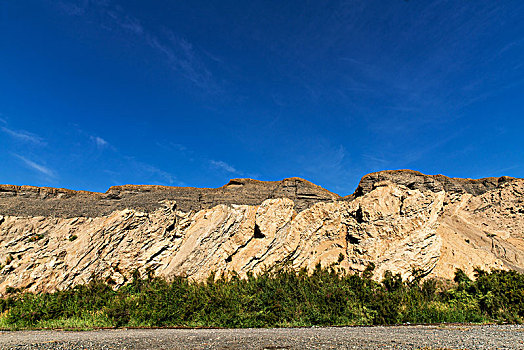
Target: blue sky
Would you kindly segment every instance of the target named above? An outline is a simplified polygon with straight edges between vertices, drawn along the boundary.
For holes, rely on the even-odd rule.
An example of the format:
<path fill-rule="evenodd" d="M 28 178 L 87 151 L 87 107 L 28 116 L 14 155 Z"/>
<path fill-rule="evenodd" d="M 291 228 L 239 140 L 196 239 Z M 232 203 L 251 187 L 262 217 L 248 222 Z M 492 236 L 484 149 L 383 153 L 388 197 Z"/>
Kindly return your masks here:
<path fill-rule="evenodd" d="M 0 0 L 0 183 L 37 185 L 101 191 L 118 184 L 160 184 L 178 186 L 217 187 L 238 176 L 272 181 L 293 176 L 303 177 L 341 195 L 351 194 L 364 174 L 379 170 L 409 168 L 432 174 L 474 178 L 506 175 L 524 178 L 524 1 L 444 1 L 398 0 L 306 1 L 125 1 L 101 0 L 65 1 Z"/>

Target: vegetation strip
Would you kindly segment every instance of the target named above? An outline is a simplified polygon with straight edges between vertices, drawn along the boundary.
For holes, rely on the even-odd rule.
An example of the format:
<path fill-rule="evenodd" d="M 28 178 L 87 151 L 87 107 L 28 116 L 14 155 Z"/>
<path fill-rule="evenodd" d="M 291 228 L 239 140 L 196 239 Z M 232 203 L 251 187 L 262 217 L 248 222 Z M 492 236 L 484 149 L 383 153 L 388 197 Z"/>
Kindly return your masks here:
<path fill-rule="evenodd" d="M 335 266 L 323 269 L 318 266 L 310 275 L 304 270 L 296 272 L 286 268 L 269 270 L 257 276 L 251 275 L 246 279 L 210 276 L 206 282 L 194 283 L 180 276 L 169 282 L 157 277 L 139 278 L 137 273 L 130 283 L 116 291 L 108 283 L 98 280 L 63 291 L 35 294 L 14 290 L 0 301 L 0 329 L 35 329 L 39 328 L 84 329 L 115 327 L 239 328 L 254 327 L 296 327 L 358 325 L 429 324 L 450 323 L 521 323 L 524 319 L 524 275 L 514 271 L 497 270 L 490 272 L 475 269 L 476 280 L 470 280 L 463 271 L 457 270 L 453 283 L 435 279 L 403 281 L 400 276 L 387 272 L 381 282 L 371 280 L 372 266 L 360 275 L 347 275 Z"/>

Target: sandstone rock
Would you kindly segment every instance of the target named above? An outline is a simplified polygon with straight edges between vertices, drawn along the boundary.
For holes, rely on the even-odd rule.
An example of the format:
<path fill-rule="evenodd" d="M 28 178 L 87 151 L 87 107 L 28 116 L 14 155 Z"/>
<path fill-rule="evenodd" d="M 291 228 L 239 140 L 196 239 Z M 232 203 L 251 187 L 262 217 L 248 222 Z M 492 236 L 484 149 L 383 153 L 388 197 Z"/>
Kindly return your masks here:
<path fill-rule="evenodd" d="M 168 278 L 179 275 L 198 281 L 205 280 L 213 271 L 218 275 L 236 272 L 241 277 L 281 264 L 311 270 L 318 264 L 340 268 L 352 273 L 363 271 L 370 262 L 375 263 L 374 278 L 380 279 L 387 269 L 408 279 L 416 275 L 452 278 L 456 268 L 461 268 L 471 275 L 474 267 L 524 270 L 524 180 L 507 178 L 475 180 L 452 179 L 406 171 L 369 174 L 364 177 L 355 194 L 345 200 L 304 180 L 292 179 L 268 184 L 252 180 L 234 180 L 220 189 L 182 189 L 153 186 L 124 186 L 110 189 L 106 194 L 17 186 L 2 186 L 0 196 L 0 294 L 8 287 L 24 288 L 29 291 L 54 291 L 85 283 L 95 277 L 105 279 L 117 288 L 128 281 L 135 270 L 144 275 L 151 273 Z"/>
<path fill-rule="evenodd" d="M 523 180 L 504 176 L 499 178 L 467 179 L 455 178 L 451 178 L 441 175 L 426 175 L 416 171 L 410 170 L 393 170 L 389 171 L 382 171 L 365 175 L 361 180 L 356 190 L 354 195 L 347 197 L 351 198 L 362 195 L 370 191 L 376 183 L 383 181 L 390 181 L 396 184 L 405 186 L 411 189 L 418 189 L 422 191 L 426 191 L 439 192 L 443 190 L 449 193 L 468 193 L 477 196 L 489 191 L 493 190 L 507 183 L 518 182 Z"/>
<path fill-rule="evenodd" d="M 479 196 L 474 196 L 467 194 L 447 196 L 443 211 L 439 218 L 440 225 L 437 231 L 443 240 L 442 257 L 437 266 L 435 273 L 448 278 L 452 277 L 456 268 L 462 268 L 471 276 L 473 272 L 473 268 L 477 266 L 486 269 L 496 268 L 513 269 L 524 273 L 524 181 L 520 180 L 505 183 L 490 191 L 486 192 Z"/>

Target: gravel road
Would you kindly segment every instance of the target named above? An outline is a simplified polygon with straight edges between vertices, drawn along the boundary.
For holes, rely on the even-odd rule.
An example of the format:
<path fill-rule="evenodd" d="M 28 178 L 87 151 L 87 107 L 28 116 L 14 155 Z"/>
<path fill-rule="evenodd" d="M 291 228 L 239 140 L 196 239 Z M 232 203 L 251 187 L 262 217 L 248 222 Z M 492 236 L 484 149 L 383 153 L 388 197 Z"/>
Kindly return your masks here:
<path fill-rule="evenodd" d="M 504 325 L 475 326 L 465 325 L 447 325 L 445 326 L 411 326 L 300 328 L 268 329 L 135 329 L 103 330 L 79 332 L 57 331 L 36 331 L 0 332 L 0 349 L 7 349 L 180 349 L 314 349 L 524 349 L 524 326 Z"/>

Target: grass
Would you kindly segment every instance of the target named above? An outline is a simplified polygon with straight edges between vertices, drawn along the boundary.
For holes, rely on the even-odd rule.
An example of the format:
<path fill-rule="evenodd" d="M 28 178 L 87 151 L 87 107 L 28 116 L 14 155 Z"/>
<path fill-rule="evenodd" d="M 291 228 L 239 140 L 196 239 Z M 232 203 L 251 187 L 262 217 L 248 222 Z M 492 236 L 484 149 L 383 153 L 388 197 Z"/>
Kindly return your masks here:
<path fill-rule="evenodd" d="M 303 270 L 296 272 L 286 268 L 276 269 L 245 279 L 210 276 L 206 282 L 192 283 L 185 278 L 177 277 L 170 281 L 153 277 L 142 279 L 136 273 L 131 283 L 115 291 L 108 284 L 95 280 L 68 290 L 51 293 L 32 294 L 12 289 L 10 295 L 0 301 L 0 328 L 7 329 L 57 328 L 66 329 L 88 329 L 102 327 L 224 327 L 228 328 L 351 325 L 378 325 L 408 323 L 473 323 L 496 322 L 522 323 L 524 316 L 524 275 L 511 271 L 494 271 L 489 273 L 476 269 L 476 280 L 470 280 L 462 271 L 458 270 L 453 284 L 430 280 L 403 281 L 399 275 L 386 273 L 382 282 L 370 280 L 371 267 L 361 275 L 345 274 L 334 266 L 323 269 L 318 266 L 311 274 Z"/>

